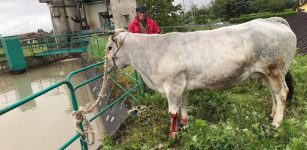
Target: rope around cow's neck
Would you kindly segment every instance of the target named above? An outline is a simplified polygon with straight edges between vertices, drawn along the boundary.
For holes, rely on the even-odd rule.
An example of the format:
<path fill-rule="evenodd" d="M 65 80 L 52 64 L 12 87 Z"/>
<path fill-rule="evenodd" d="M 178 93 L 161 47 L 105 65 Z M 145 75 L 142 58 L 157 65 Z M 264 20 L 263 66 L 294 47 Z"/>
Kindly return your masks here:
<path fill-rule="evenodd" d="M 85 114 L 91 113 L 94 109 L 95 107 L 99 105 L 106 95 L 106 89 L 108 81 L 107 73 L 108 59 L 107 54 L 108 52 L 106 48 L 105 51 L 105 57 L 104 70 L 103 83 L 101 87 L 101 89 L 96 100 L 92 103 L 84 107 L 82 107 L 80 106 L 78 110 L 73 112 L 72 116 L 74 117 L 75 127 L 76 125 L 76 131 L 81 134 L 81 137 L 90 145 L 94 144 L 95 140 L 95 137 L 92 126 L 91 126 L 89 121 L 88 120 L 85 116 Z M 82 124 L 83 126 L 83 131 L 80 129 L 79 124 Z M 89 135 L 91 136 L 91 140 L 90 141 Z"/>

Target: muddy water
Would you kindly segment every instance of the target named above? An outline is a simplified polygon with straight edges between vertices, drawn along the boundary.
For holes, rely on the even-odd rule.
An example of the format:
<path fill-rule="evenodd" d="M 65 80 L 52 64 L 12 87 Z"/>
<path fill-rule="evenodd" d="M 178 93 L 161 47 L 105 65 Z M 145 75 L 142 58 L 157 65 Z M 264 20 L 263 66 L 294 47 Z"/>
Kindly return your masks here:
<path fill-rule="evenodd" d="M 6 150 L 53 150 L 58 148 L 74 135 L 75 135 L 75 127 L 71 115 L 73 111 L 71 104 L 69 89 L 64 85 L 56 89 L 51 91 L 46 94 L 39 97 L 34 101 L 29 102 L 24 105 L 1 116 L 0 117 L 0 141 L 1 149 Z M 0 74 L 0 109 L 23 98 L 39 91 L 57 82 L 64 80 L 69 72 L 80 68 L 80 59 L 74 59 L 59 62 L 28 70 L 28 72 L 19 75 L 5 74 Z M 83 87 L 77 90 L 76 95 L 80 106 L 83 106 L 89 102 L 91 98 L 92 98 L 88 87 Z M 95 127 L 96 140 L 101 137 L 103 127 L 98 120 L 91 124 Z M 80 149 L 79 139 L 66 149 L 76 150 Z M 82 76 L 80 75 L 73 78 L 72 83 L 80 83 L 82 80 Z"/>

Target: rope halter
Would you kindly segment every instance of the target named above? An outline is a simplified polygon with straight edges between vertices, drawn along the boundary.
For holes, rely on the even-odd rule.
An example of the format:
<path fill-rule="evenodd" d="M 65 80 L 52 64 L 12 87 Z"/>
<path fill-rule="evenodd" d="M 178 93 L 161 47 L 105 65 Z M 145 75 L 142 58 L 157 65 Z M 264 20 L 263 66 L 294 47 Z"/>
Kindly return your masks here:
<path fill-rule="evenodd" d="M 125 39 L 129 33 L 130 32 L 127 32 L 121 42 L 118 42 L 118 40 L 113 38 L 115 37 L 121 32 L 123 31 L 118 31 L 120 32 L 116 32 L 115 34 L 110 37 L 111 40 L 113 40 L 111 41 L 115 43 L 117 48 L 114 53 L 113 53 L 111 57 L 113 65 L 114 65 L 117 70 L 118 68 L 118 67 L 115 62 L 115 60 L 119 57 L 115 55 L 117 54 L 117 53 L 122 46 Z M 109 53 L 110 50 L 112 50 L 112 47 L 110 46 L 107 48 Z"/>

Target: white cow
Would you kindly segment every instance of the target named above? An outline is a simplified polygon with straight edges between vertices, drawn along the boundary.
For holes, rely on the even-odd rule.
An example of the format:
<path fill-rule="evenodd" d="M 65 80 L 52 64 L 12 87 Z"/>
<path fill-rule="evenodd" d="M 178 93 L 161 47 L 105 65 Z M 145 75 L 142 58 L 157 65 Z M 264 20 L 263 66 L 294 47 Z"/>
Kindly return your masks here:
<path fill-rule="evenodd" d="M 177 129 L 176 119 L 180 110 L 181 113 L 181 124 L 185 125 L 187 117 L 187 107 L 186 92 L 198 89 L 221 90 L 228 89 L 250 77 L 253 78 L 262 78 L 267 86 L 271 91 L 273 99 L 272 110 L 273 125 L 279 127 L 283 117 L 286 99 L 289 90 L 285 81 L 285 76 L 291 77 L 288 71 L 296 49 L 296 37 L 285 20 L 277 17 L 266 19 L 258 19 L 245 23 L 241 24 L 208 31 L 202 31 L 183 33 L 172 33 L 157 35 L 137 34 L 120 31 L 111 36 L 107 45 L 109 62 L 109 70 L 116 67 L 123 68 L 129 65 L 136 69 L 141 76 L 148 87 L 161 93 L 167 97 L 169 110 L 171 117 L 171 123 L 169 135 L 172 139 L 173 134 Z"/>

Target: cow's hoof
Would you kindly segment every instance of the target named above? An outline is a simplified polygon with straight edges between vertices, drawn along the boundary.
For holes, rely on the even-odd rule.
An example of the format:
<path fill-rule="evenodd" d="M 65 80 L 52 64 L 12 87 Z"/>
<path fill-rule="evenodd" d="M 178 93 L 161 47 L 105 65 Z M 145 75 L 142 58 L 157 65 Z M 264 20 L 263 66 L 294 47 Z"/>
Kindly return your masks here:
<path fill-rule="evenodd" d="M 280 126 L 280 123 L 276 122 L 273 122 L 272 125 L 277 128 Z"/>

